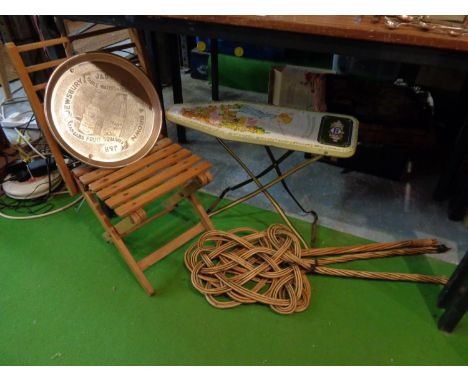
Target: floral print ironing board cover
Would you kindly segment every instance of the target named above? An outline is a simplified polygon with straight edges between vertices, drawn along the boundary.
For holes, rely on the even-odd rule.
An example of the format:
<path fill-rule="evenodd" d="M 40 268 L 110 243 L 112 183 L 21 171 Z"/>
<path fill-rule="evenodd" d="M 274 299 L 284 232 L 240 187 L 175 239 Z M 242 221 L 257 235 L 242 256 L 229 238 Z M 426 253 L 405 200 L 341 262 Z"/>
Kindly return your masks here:
<path fill-rule="evenodd" d="M 358 121 L 351 116 L 329 113 L 321 113 L 254 103 L 235 101 L 223 102 L 202 103 L 194 104 L 178 104 L 171 107 L 166 114 L 168 120 L 177 124 L 198 130 L 207 134 L 223 139 L 276 147 L 292 150 L 337 157 L 349 157 L 353 155 L 357 146 Z"/>

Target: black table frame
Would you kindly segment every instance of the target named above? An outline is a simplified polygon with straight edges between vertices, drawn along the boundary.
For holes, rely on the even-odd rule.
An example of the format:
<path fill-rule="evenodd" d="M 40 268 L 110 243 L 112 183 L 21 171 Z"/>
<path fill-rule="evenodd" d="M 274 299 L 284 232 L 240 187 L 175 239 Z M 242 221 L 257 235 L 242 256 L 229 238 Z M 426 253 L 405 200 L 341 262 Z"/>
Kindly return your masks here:
<path fill-rule="evenodd" d="M 159 51 L 154 33 L 166 33 L 170 42 L 169 47 L 174 103 L 183 103 L 180 67 L 177 40 L 177 35 L 200 35 L 211 39 L 211 54 L 212 100 L 219 100 L 218 64 L 218 38 L 282 48 L 286 47 L 297 50 L 336 54 L 419 65 L 426 65 L 466 70 L 468 66 L 468 52 L 421 46 L 408 45 L 312 34 L 214 23 L 210 22 L 171 18 L 159 16 L 60 16 L 69 19 L 138 29 L 143 32 L 155 85 L 162 100 L 161 82 L 158 78 L 158 69 L 156 57 Z M 468 196 L 462 191 L 467 188 L 468 179 L 460 179 L 460 167 L 463 161 L 463 153 L 468 152 L 468 122 L 461 126 L 459 134 L 434 193 L 435 198 L 441 200 L 451 195 L 457 209 L 461 210 L 468 206 Z M 186 142 L 185 128 L 177 125 L 177 135 L 179 142 Z M 462 219 L 461 214 L 450 212 L 449 217 L 456 220 Z M 468 80 L 465 81 L 461 94 L 468 94 Z"/>

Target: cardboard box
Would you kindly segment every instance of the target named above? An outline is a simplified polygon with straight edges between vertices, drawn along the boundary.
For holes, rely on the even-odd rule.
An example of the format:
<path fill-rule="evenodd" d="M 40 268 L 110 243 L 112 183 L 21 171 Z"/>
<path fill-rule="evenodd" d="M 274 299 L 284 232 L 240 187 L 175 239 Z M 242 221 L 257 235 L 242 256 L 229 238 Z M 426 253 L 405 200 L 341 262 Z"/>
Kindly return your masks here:
<path fill-rule="evenodd" d="M 326 112 L 325 93 L 325 87 L 326 76 L 335 73 L 333 70 L 288 65 L 286 66 L 272 68 L 270 72 L 269 89 L 269 103 L 276 106 L 292 107 L 317 112 Z"/>

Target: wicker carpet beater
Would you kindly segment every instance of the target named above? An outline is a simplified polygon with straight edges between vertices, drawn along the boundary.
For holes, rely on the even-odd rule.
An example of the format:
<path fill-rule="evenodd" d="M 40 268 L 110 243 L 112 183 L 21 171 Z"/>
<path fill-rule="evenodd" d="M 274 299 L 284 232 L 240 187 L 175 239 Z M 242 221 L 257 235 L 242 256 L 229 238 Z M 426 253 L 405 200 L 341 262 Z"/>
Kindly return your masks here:
<path fill-rule="evenodd" d="M 195 288 L 206 296 L 209 303 L 218 308 L 231 308 L 241 304 L 260 303 L 270 305 L 271 309 L 282 314 L 288 314 L 304 311 L 310 305 L 311 289 L 306 273 L 312 273 L 331 276 L 386 280 L 397 280 L 442 284 L 447 282 L 447 277 L 415 274 L 347 270 L 327 267 L 325 265 L 347 262 L 357 260 L 381 258 L 393 256 L 414 255 L 445 252 L 447 248 L 443 245 L 439 245 L 436 239 L 423 239 L 342 247 L 316 248 L 302 248 L 299 240 L 287 226 L 276 224 L 271 226 L 265 231 L 259 231 L 249 228 L 239 228 L 227 232 L 215 230 L 207 232 L 185 252 L 185 263 L 191 273 L 191 281 Z"/>

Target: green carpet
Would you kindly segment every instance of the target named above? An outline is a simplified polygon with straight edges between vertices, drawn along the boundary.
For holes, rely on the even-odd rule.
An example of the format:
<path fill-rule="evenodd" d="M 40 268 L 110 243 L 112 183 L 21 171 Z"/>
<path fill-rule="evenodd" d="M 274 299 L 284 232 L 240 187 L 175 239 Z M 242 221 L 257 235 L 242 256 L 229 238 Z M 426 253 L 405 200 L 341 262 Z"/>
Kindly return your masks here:
<path fill-rule="evenodd" d="M 468 320 L 464 318 L 454 333 L 448 334 L 437 330 L 436 320 L 441 313 L 435 306 L 440 286 L 395 282 L 371 281 L 314 276 L 309 277 L 312 284 L 312 300 L 308 311 L 290 316 L 282 316 L 261 305 L 248 305 L 229 310 L 216 310 L 191 286 L 189 273 L 183 264 L 184 247 L 160 262 L 146 272 L 157 291 L 154 297 L 148 297 L 137 283 L 114 247 L 101 239 L 102 227 L 85 204 L 78 213 L 73 208 L 48 218 L 29 221 L 11 221 L 0 218 L 0 365 L 466 365 L 468 361 Z M 187 228 L 195 219 L 187 205 L 183 205 L 179 213 L 154 224 L 129 238 L 129 245 L 142 255 Z M 451 274 L 453 265 L 423 257 L 363 261 L 347 264 L 348 268 L 371 270 Z M 262 229 L 280 220 L 276 214 L 246 205 L 241 205 L 213 219 L 217 229 L 228 229 L 239 226 L 249 226 Z M 318 246 L 344 245 L 368 242 L 363 239 L 320 226 L 318 233 Z M 295 221 L 303 233 L 310 231 L 307 223 Z M 200 195 L 206 206 L 211 197 L 207 195 Z M 64 195 L 61 204 L 69 200 Z"/>

